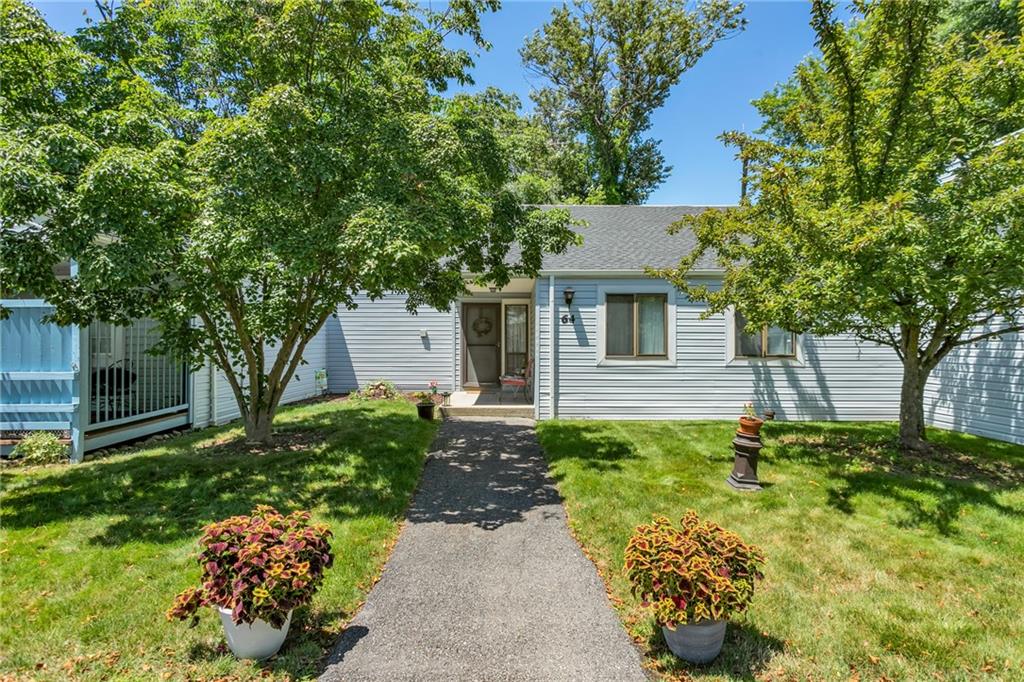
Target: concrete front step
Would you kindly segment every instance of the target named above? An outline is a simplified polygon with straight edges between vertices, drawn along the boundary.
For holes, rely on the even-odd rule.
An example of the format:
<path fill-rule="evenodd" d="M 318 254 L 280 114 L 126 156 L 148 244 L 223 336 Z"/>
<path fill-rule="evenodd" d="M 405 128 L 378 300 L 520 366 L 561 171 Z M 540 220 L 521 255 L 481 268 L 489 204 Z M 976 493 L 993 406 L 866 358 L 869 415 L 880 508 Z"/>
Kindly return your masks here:
<path fill-rule="evenodd" d="M 485 405 L 451 406 L 440 407 L 442 414 L 447 417 L 509 417 L 534 418 L 534 406 L 520 404 L 518 405 Z"/>

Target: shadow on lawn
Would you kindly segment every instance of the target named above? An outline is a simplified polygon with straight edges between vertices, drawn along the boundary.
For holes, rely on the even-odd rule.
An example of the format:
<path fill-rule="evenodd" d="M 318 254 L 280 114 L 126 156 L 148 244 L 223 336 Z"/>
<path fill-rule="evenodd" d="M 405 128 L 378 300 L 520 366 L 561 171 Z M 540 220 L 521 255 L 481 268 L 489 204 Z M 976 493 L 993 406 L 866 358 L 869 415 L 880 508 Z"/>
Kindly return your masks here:
<path fill-rule="evenodd" d="M 844 514 L 855 514 L 854 497 L 867 494 L 883 497 L 901 506 L 903 514 L 895 521 L 899 527 L 912 528 L 930 527 L 945 537 L 957 533 L 956 522 L 965 506 L 985 506 L 1008 516 L 1021 517 L 1024 511 L 998 501 L 998 492 L 1024 487 L 1024 450 L 1011 444 L 994 441 L 976 441 L 954 434 L 940 437 L 929 454 L 902 454 L 896 447 L 893 426 L 876 424 L 855 425 L 843 424 L 841 429 L 812 424 L 776 423 L 766 429 L 771 458 L 782 462 L 789 461 L 819 468 L 827 474 L 827 504 Z M 956 441 L 952 448 L 946 440 Z"/>
<path fill-rule="evenodd" d="M 660 627 L 655 627 L 647 642 L 649 655 L 658 662 L 658 666 L 662 672 L 683 674 L 683 679 L 691 679 L 691 676 L 721 676 L 739 680 L 756 680 L 775 656 L 784 652 L 784 644 L 782 640 L 761 632 L 746 622 L 730 622 L 727 627 L 726 635 L 721 654 L 713 661 L 706 665 L 697 665 L 688 663 L 674 656 L 667 647 Z"/>
<path fill-rule="evenodd" d="M 399 517 L 420 471 L 419 441 L 431 427 L 412 415 L 357 406 L 321 411 L 290 421 L 284 412 L 281 427 L 275 430 L 275 445 L 262 452 L 252 452 L 237 439 L 210 447 L 195 447 L 213 435 L 209 431 L 162 442 L 158 453 L 105 460 L 69 468 L 27 483 L 16 480 L 5 492 L 3 522 L 9 528 L 35 527 L 56 521 L 107 515 L 117 518 L 90 542 L 113 546 L 131 542 L 167 543 L 197 536 L 204 524 L 236 514 L 248 513 L 257 504 L 269 504 L 285 511 L 323 506 L 326 517 L 337 520 L 369 514 Z"/>
<path fill-rule="evenodd" d="M 547 459 L 552 465 L 563 459 L 575 459 L 587 468 L 602 472 L 623 470 L 622 461 L 639 457 L 635 443 L 628 437 L 604 426 L 595 428 L 593 424 L 566 422 L 560 422 L 548 430 L 543 423 L 537 428 L 541 433 Z M 562 477 L 556 474 L 556 479 Z"/>

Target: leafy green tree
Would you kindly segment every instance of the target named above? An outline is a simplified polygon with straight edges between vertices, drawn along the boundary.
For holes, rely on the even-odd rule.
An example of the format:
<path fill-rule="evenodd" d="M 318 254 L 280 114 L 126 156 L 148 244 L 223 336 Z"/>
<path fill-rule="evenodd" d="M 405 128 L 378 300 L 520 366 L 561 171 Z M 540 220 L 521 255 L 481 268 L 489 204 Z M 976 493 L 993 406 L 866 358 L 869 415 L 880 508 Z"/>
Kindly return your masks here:
<path fill-rule="evenodd" d="M 520 52 L 527 69 L 543 78 L 547 84 L 531 95 L 557 141 L 583 138 L 592 192 L 602 203 L 641 204 L 670 172 L 654 138 L 647 137 L 653 113 L 662 106 L 681 77 L 718 40 L 743 27 L 742 5 L 723 0 L 701 0 L 692 11 L 688 0 L 578 0 L 555 9 L 548 24 L 528 38 Z"/>
<path fill-rule="evenodd" d="M 0 91 L 0 277 L 10 289 L 32 289 L 56 305 L 56 322 L 85 324 L 96 318 L 121 323 L 146 314 L 161 323 L 164 347 L 198 366 L 208 357 L 227 375 L 251 442 L 268 442 L 279 401 L 309 342 L 339 305 L 352 305 L 355 293 L 406 295 L 410 308 L 424 303 L 444 310 L 465 291 L 464 272 L 496 286 L 537 272 L 543 252 L 563 250 L 574 239 L 564 211 L 543 212 L 522 207 L 514 159 L 495 122 L 498 107 L 469 96 L 440 97 L 448 81 L 468 81 L 469 56 L 445 47 L 444 36 L 454 31 L 471 35 L 482 46 L 478 14 L 495 3 L 459 0 L 439 14 L 405 2 L 287 0 L 232 2 L 153 0 L 102 5 L 102 19 L 70 39 L 50 29 L 34 9 L 4 0 L 0 59 L 5 75 Z M 52 266 L 71 257 L 80 264 L 77 278 L 57 280 Z M 522 250 L 519 263 L 505 262 L 512 243 Z"/>
<path fill-rule="evenodd" d="M 966 58 L 961 43 L 937 39 L 941 3 L 884 0 L 863 4 L 863 15 L 850 27 L 836 20 L 829 0 L 814 0 L 811 21 L 823 56 L 802 62 L 789 81 L 756 102 L 766 122 L 759 137 L 730 132 L 723 137 L 748 162 L 750 195 L 737 208 L 708 212 L 684 224 L 693 228 L 700 248 L 667 275 L 695 299 L 707 302 L 709 315 L 735 305 L 753 325 L 774 324 L 813 334 L 851 333 L 861 339 L 893 348 L 903 363 L 899 437 L 904 449 L 925 449 L 923 390 L 932 369 L 954 349 L 1024 328 L 1024 136 L 1008 134 L 1024 126 L 1024 52 L 1020 44 L 986 38 Z M 725 270 L 723 287 L 715 290 L 687 283 L 686 273 L 703 253 L 714 253 Z"/>
<path fill-rule="evenodd" d="M 966 45 L 973 45 L 975 35 L 982 34 L 998 33 L 1007 38 L 1015 39 L 1020 37 L 1022 18 L 1024 14 L 1024 5 L 1018 0 L 950 0 L 942 14 L 944 22 L 940 30 L 940 39 L 953 37 L 962 39 Z"/>
<path fill-rule="evenodd" d="M 494 127 L 498 132 L 498 142 L 504 145 L 513 166 L 516 191 L 525 204 L 580 203 L 587 193 L 589 179 L 585 174 L 585 160 L 582 145 L 575 141 L 559 138 L 557 132 L 553 132 L 539 114 L 522 115 L 519 97 L 490 86 L 473 97 L 482 114 L 492 118 Z"/>

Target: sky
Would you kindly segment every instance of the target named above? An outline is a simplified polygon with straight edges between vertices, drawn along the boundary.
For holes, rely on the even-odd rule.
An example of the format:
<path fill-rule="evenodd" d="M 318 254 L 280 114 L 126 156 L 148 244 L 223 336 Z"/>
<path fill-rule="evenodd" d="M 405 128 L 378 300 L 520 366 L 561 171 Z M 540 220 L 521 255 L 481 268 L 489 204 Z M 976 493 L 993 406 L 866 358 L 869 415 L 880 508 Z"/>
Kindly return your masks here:
<path fill-rule="evenodd" d="M 808 24 L 810 4 L 797 0 L 747 0 L 744 15 L 748 21 L 747 30 L 716 44 L 693 68 L 684 74 L 664 107 L 654 114 L 651 136 L 661 141 L 661 150 L 672 169 L 669 179 L 652 193 L 647 204 L 723 205 L 737 202 L 739 193 L 739 162 L 734 159 L 734 150 L 725 147 L 717 137 L 726 130 L 755 130 L 760 124 L 760 117 L 750 102 L 786 78 L 803 58 L 815 52 L 814 35 Z M 559 2 L 506 0 L 498 13 L 487 15 L 482 22 L 483 35 L 493 44 L 491 51 L 476 55 L 475 84 L 464 88 L 470 92 L 493 86 L 516 93 L 527 106 L 531 88 L 543 85 L 524 70 L 518 52 L 524 38 L 543 25 Z M 83 12 L 92 10 L 93 2 L 42 0 L 35 2 L 53 28 L 70 33 L 85 23 Z"/>

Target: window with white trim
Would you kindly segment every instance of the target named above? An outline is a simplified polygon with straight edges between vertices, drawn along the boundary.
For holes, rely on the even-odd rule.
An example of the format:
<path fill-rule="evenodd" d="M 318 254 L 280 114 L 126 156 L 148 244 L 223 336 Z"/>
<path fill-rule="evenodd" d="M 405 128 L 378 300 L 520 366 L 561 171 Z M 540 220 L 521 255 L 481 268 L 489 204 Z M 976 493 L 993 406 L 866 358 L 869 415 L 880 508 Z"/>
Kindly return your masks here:
<path fill-rule="evenodd" d="M 664 359 L 668 357 L 668 328 L 667 295 L 663 293 L 608 293 L 605 300 L 605 357 L 610 358 L 651 358 Z"/>
<path fill-rule="evenodd" d="M 760 328 L 749 329 L 745 317 L 737 310 L 735 316 L 735 356 L 742 358 L 796 358 L 796 334 L 780 327 L 772 326 L 764 326 Z"/>

